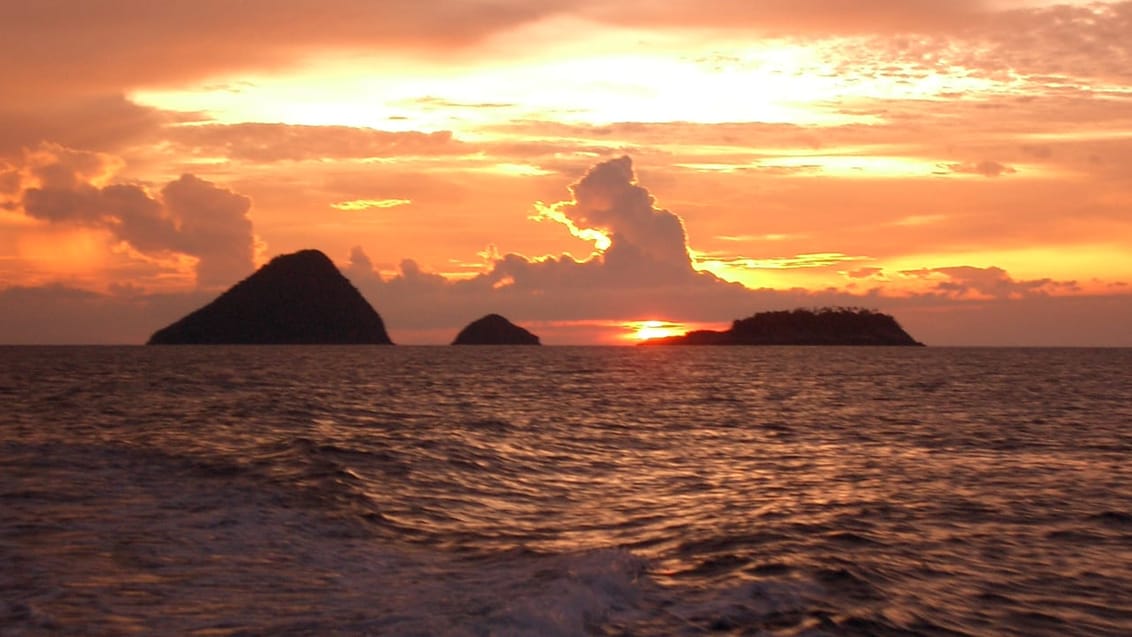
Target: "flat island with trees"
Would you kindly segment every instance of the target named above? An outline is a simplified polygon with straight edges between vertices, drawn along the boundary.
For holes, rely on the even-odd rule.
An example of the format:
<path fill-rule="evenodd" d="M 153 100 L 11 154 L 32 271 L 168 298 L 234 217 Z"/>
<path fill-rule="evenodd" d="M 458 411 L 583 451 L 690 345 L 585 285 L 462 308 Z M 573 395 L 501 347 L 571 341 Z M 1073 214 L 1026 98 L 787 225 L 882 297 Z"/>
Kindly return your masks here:
<path fill-rule="evenodd" d="M 830 345 L 893 346 L 923 346 L 905 331 L 892 316 L 867 309 L 839 308 L 801 309 L 761 312 L 749 317 L 733 321 L 731 328 L 725 331 L 700 330 L 689 332 L 683 335 L 645 340 L 642 345 Z"/>

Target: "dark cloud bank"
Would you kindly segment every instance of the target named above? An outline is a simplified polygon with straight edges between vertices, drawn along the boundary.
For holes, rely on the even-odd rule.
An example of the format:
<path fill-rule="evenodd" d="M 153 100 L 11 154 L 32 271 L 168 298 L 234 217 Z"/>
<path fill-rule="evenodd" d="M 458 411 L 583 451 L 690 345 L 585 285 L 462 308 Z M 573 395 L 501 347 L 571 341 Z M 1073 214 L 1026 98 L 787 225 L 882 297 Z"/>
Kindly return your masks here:
<path fill-rule="evenodd" d="M 572 200 L 541 207 L 541 218 L 556 221 L 578 236 L 592 238 L 600 248 L 582 260 L 568 254 L 534 259 L 514 254 L 493 257 L 486 271 L 470 279 L 454 280 L 424 270 L 407 258 L 393 277 L 382 277 L 362 247 L 353 248 L 342 270 L 382 315 L 395 342 L 446 342 L 471 318 L 497 312 L 539 331 L 548 344 L 583 342 L 597 335 L 570 328 L 571 321 L 589 325 L 651 319 L 722 324 L 760 310 L 829 305 L 867 306 L 893 313 L 916 338 L 930 344 L 1015 345 L 1132 345 L 1125 326 L 1132 321 L 1132 295 L 1057 297 L 1049 293 L 1075 289 L 1073 282 L 1017 281 L 1000 269 L 959 266 L 901 273 L 936 281 L 933 291 L 913 297 L 885 297 L 880 284 L 858 296 L 841 291 L 753 290 L 694 269 L 682 220 L 675 213 L 659 207 L 646 189 L 637 183 L 629 157 L 598 163 L 570 188 Z M 94 186 L 88 181 L 102 170 L 99 156 L 55 149 L 31 169 L 39 185 L 23 191 L 22 205 L 28 215 L 48 222 L 102 228 L 143 253 L 184 253 L 198 258 L 198 291 L 188 294 L 151 295 L 126 286 L 104 295 L 61 286 L 0 289 L 0 334 L 9 342 L 143 342 L 150 332 L 212 299 L 218 286 L 227 287 L 251 273 L 253 240 L 248 199 L 188 174 L 164 186 L 155 197 L 138 185 Z M 849 276 L 865 281 L 881 272 L 859 270 Z M 983 298 L 976 301 L 965 298 L 973 292 Z"/>
<path fill-rule="evenodd" d="M 936 282 L 931 292 L 911 297 L 884 297 L 881 286 L 859 295 L 831 289 L 822 291 L 751 289 L 693 269 L 683 223 L 677 215 L 658 206 L 647 190 L 636 182 L 630 158 L 622 157 L 593 166 L 571 189 L 573 200 L 546 207 L 577 234 L 598 231 L 608 238 L 608 247 L 581 261 L 569 255 L 534 259 L 512 253 L 495 259 L 487 271 L 471 279 L 455 281 L 422 270 L 413 260 L 402 261 L 398 275 L 382 278 L 361 246 L 353 248 L 344 272 L 382 312 L 392 329 L 449 329 L 464 319 L 494 311 L 525 322 L 552 324 L 557 321 L 586 321 L 646 319 L 721 323 L 762 310 L 827 305 L 867 306 L 891 311 L 921 340 L 959 344 L 1132 344 L 1119 327 L 1121 321 L 1132 316 L 1132 297 L 1055 297 L 1051 292 L 1076 290 L 1076 283 L 1049 280 L 1015 281 L 1002 269 L 962 266 L 901 273 L 905 277 L 928 278 Z M 1091 326 L 1087 333 L 1065 328 L 1074 323 Z M 983 297 L 978 301 L 966 300 L 971 292 Z"/>
<path fill-rule="evenodd" d="M 251 206 L 250 199 L 189 174 L 165 185 L 156 198 L 138 184 L 116 184 L 98 188 L 91 180 L 107 171 L 105 156 L 46 145 L 28 159 L 30 178 L 39 185 L 23 189 L 21 205 L 28 216 L 55 224 L 103 229 L 143 254 L 156 256 L 182 254 L 197 258 L 196 274 L 198 285 L 204 287 L 227 286 L 253 269 L 254 241 L 251 222 L 247 215 Z"/>

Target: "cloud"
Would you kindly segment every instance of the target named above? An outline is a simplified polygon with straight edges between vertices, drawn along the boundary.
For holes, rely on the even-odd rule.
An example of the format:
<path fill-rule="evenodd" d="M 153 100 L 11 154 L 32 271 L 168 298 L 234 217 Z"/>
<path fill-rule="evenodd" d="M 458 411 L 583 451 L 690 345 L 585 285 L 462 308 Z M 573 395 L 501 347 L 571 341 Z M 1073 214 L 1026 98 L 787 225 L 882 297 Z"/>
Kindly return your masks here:
<path fill-rule="evenodd" d="M 328 51 L 409 52 L 436 58 L 481 43 L 494 35 L 553 18 L 564 17 L 619 26 L 684 30 L 692 28 L 741 31 L 754 36 L 803 36 L 952 32 L 981 23 L 994 12 L 993 4 L 976 0 L 860 0 L 848 8 L 843 0 L 715 0 L 707 4 L 693 0 L 623 0 L 615 3 L 604 0 L 381 0 L 248 0 L 240 2 L 225 0 L 119 0 L 81 5 L 57 1 L 0 0 L 0 57 L 10 61 L 3 91 L 10 96 L 51 95 L 129 90 L 140 87 L 170 86 L 255 70 L 274 72 Z M 1045 26 L 1050 36 L 1064 39 L 1064 28 Z M 1009 19 L 1015 23 L 1029 15 L 1020 12 Z M 495 102 L 472 105 L 493 108 Z"/>
<path fill-rule="evenodd" d="M 1132 319 L 1132 294 L 1113 294 L 1096 296 L 1051 294 L 1075 290 L 1073 282 L 1016 281 L 999 268 L 946 268 L 918 271 L 913 276 L 941 279 L 936 293 L 889 296 L 879 286 L 862 295 L 836 290 L 787 290 L 749 289 L 723 282 L 661 286 L 648 290 L 619 286 L 597 258 L 581 262 L 566 258 L 535 260 L 512 254 L 500 258 L 490 273 L 463 282 L 420 271 L 414 262 L 404 261 L 398 273 L 383 280 L 362 248 L 354 248 L 344 271 L 383 316 L 394 337 L 400 343 L 449 342 L 461 325 L 488 312 L 499 312 L 539 333 L 547 344 L 598 342 L 624 342 L 628 322 L 650 320 L 723 324 L 762 310 L 819 306 L 865 306 L 891 313 L 918 339 L 931 345 L 1132 346 L 1126 323 Z M 875 268 L 864 268 L 854 273 L 860 278 L 881 276 Z M 491 281 L 507 281 L 507 285 L 492 289 Z M 974 296 L 963 293 L 966 289 L 988 292 Z"/>
<path fill-rule="evenodd" d="M 630 272 L 646 280 L 656 277 L 665 280 L 691 276 L 693 271 L 687 247 L 685 229 L 681 219 L 669 211 L 655 207 L 654 199 L 645 188 L 637 185 L 630 157 L 625 156 L 595 165 L 582 179 L 570 187 L 573 197 L 571 201 L 542 206 L 543 217 L 564 223 L 576 236 L 595 240 L 603 252 L 603 263 L 613 271 Z"/>
<path fill-rule="evenodd" d="M 345 211 L 359 211 L 374 208 L 382 209 L 402 206 L 411 204 L 413 202 L 409 199 L 391 198 L 393 199 L 361 199 L 338 202 L 329 205 L 333 208 Z"/>
<path fill-rule="evenodd" d="M 557 12 L 561 3 L 550 1 L 436 0 L 428 2 L 413 0 L 251 0 L 236 2 L 225 0 L 115 0 L 111 2 L 81 3 L 50 1 L 0 0 L 0 58 L 8 61 L 3 92 L 15 95 L 55 94 L 111 87 L 119 89 L 199 80 L 222 73 L 250 69 L 272 70 L 297 62 L 314 51 L 330 49 L 408 50 L 450 49 L 474 43 L 495 32 Z"/>
<path fill-rule="evenodd" d="M 65 100 L 42 99 L 8 100 L 0 103 L 0 155 L 17 155 L 25 148 L 34 148 L 45 142 L 51 142 L 67 147 L 94 151 L 111 152 L 117 151 L 130 144 L 156 139 L 163 127 L 169 124 L 196 120 L 200 117 L 191 113 L 175 113 L 139 105 L 118 94 L 90 96 L 84 95 Z"/>
<path fill-rule="evenodd" d="M 884 275 L 884 269 L 880 267 L 863 267 L 842 273 L 847 277 L 851 279 L 867 279 L 874 278 L 883 279 Z"/>
<path fill-rule="evenodd" d="M 763 310 L 828 305 L 859 305 L 893 313 L 914 336 L 931 344 L 1128 344 L 1127 318 L 1132 315 L 1132 294 L 1084 297 L 1073 281 L 1015 279 L 1003 269 L 963 266 L 889 272 L 870 266 L 844 272 L 848 278 L 877 284 L 868 291 L 750 289 L 695 270 L 680 216 L 661 206 L 637 179 L 630 159 L 623 157 L 593 165 L 570 189 L 571 198 L 545 207 L 556 210 L 578 230 L 600 232 L 610 243 L 581 260 L 568 254 L 543 257 L 502 254 L 493 245 L 482 251 L 484 271 L 467 279 L 447 278 L 405 258 L 395 267 L 377 265 L 361 246 L 351 249 L 342 270 L 380 312 L 398 343 L 449 342 L 460 325 L 490 312 L 501 313 L 539 333 L 549 344 L 586 342 L 628 334 L 625 324 L 643 320 L 719 324 Z M 209 246 L 233 258 L 228 262 L 210 254 L 197 275 L 228 286 L 250 271 L 251 233 L 247 199 L 188 174 L 152 194 L 137 184 L 113 184 L 113 157 L 56 148 L 44 148 L 20 170 L 26 192 L 39 191 L 59 197 L 29 211 L 48 224 L 96 227 L 143 251 L 207 252 Z M 189 295 L 151 295 L 132 285 L 116 286 L 107 294 L 56 286 L 0 289 L 0 333 L 7 342 L 141 342 L 154 330 L 209 300 L 200 289 Z M 929 293 L 907 293 L 907 282 L 931 286 Z"/>
<path fill-rule="evenodd" d="M 1069 308 L 1067 297 L 1082 294 L 1076 282 L 1048 279 L 1018 280 L 1001 268 L 960 266 L 891 272 L 877 265 L 845 270 L 846 288 L 776 290 L 747 288 L 695 269 L 680 217 L 661 206 L 636 178 L 631 160 L 624 156 L 594 165 L 571 187 L 571 199 L 541 207 L 558 216 L 543 214 L 541 219 L 558 222 L 575 235 L 598 233 L 609 241 L 582 260 L 568 254 L 539 257 L 500 253 L 493 245 L 479 255 L 487 261 L 484 271 L 470 278 L 452 279 L 422 269 L 414 260 L 404 260 L 393 270 L 379 271 L 363 247 L 353 247 L 345 272 L 387 320 L 400 342 L 436 342 L 451 338 L 450 331 L 480 315 L 495 311 L 521 323 L 541 326 L 548 343 L 558 342 L 552 332 L 566 325 L 595 325 L 606 320 L 606 336 L 628 321 L 721 322 L 763 310 L 816 305 L 853 305 L 871 307 L 917 318 L 922 330 L 915 335 L 930 342 L 960 344 L 978 340 L 939 318 L 954 309 L 970 325 L 983 325 L 974 313 L 975 304 L 994 303 L 996 321 L 1006 321 L 1016 303 L 1047 299 L 1051 307 Z M 834 253 L 801 255 L 787 259 L 750 258 L 783 267 L 838 267 L 863 259 Z M 1039 341 L 1081 341 L 1060 329 L 1056 336 L 1030 335 Z M 1005 333 L 1005 324 L 994 323 L 995 333 Z M 867 281 L 868 291 L 852 291 Z M 931 291 L 915 293 L 926 284 Z M 1025 337 L 1015 336 L 1013 342 L 1025 342 Z M 1116 333 L 1106 326 L 1104 334 Z"/>
<path fill-rule="evenodd" d="M 1061 3 L 1054 6 L 1019 10 L 1000 13 L 974 31 L 973 35 L 984 39 L 986 46 L 972 47 L 969 55 L 979 58 L 980 66 L 1002 69 L 1015 69 L 1021 73 L 1047 73 L 1050 84 L 1063 87 L 1066 75 L 1107 80 L 1127 80 L 1132 78 L 1132 42 L 1127 36 L 1132 30 L 1132 2 L 1117 2 Z M 1037 50 L 1046 53 L 1034 55 Z"/>
<path fill-rule="evenodd" d="M 143 344 L 152 332 L 210 301 L 211 293 L 201 291 L 177 294 L 145 294 L 126 286 L 114 286 L 109 294 L 80 289 L 56 283 L 37 287 L 17 286 L 0 289 L 0 342 L 9 344 Z"/>
<path fill-rule="evenodd" d="M 872 260 L 870 257 L 845 255 L 841 253 L 830 252 L 828 253 L 816 253 L 800 254 L 788 257 L 774 257 L 756 258 L 719 254 L 707 254 L 711 261 L 738 267 L 753 269 L 784 270 L 806 268 L 826 268 L 848 262 Z"/>
<path fill-rule="evenodd" d="M 957 11 L 958 20 L 940 22 L 941 28 L 908 29 L 899 34 L 883 28 L 861 32 L 876 36 L 850 45 L 867 53 L 846 58 L 856 64 L 870 56 L 885 60 L 891 69 L 914 73 L 921 71 L 944 74 L 960 72 L 966 80 L 987 80 L 1007 84 L 1009 93 L 1017 94 L 1020 88 L 1030 95 L 1041 94 L 1049 97 L 1074 96 L 1090 100 L 1103 96 L 1107 99 L 1125 97 L 1121 89 L 1110 84 L 1127 82 L 1132 76 L 1132 45 L 1127 35 L 1132 29 L 1132 2 L 1062 2 L 1044 6 L 1025 6 L 1002 10 L 987 2 L 986 10 L 967 13 L 966 19 Z M 1029 121 L 1014 115 L 1016 122 L 1030 125 Z"/>
<path fill-rule="evenodd" d="M 569 254 L 532 258 L 513 253 L 501 255 L 490 249 L 483 253 L 490 261 L 486 271 L 468 279 L 452 280 L 424 271 L 412 260 L 403 260 L 395 274 L 382 278 L 361 246 L 353 249 L 345 272 L 384 313 L 389 313 L 389 325 L 410 325 L 435 328 L 450 324 L 454 316 L 498 311 L 516 319 L 552 321 L 561 320 L 648 318 L 690 314 L 703 320 L 715 320 L 721 310 L 726 317 L 743 305 L 747 289 L 693 268 L 683 224 L 677 214 L 657 206 L 649 191 L 637 183 L 630 157 L 621 157 L 596 164 L 570 188 L 572 199 L 543 206 L 541 218 L 561 223 L 573 232 L 595 240 L 595 251 L 582 261 Z"/>
<path fill-rule="evenodd" d="M 470 48 L 523 26 L 564 17 L 574 27 L 587 21 L 634 28 L 725 31 L 749 40 L 766 36 L 811 39 L 827 36 L 876 36 L 887 42 L 849 45 L 895 56 L 892 70 L 908 61 L 912 68 L 973 69 L 976 76 L 1041 73 L 1055 79 L 1068 71 L 1081 77 L 1128 78 L 1132 51 L 1127 42 L 1132 13 L 1129 3 L 1067 3 L 1054 7 L 1001 10 L 1004 2 L 973 0 L 860 0 L 848 8 L 844 0 L 727 0 L 701 1 L 603 0 L 383 0 L 250 0 L 234 3 L 227 0 L 114 0 L 76 8 L 72 2 L 0 0 L 0 57 L 9 61 L 0 95 L 13 101 L 69 95 L 128 92 L 140 88 L 165 88 L 257 71 L 276 73 L 333 52 L 364 52 L 449 61 L 456 50 L 471 58 Z M 491 109 L 506 104 L 438 98 L 436 104 Z M 538 43 L 523 42 L 524 54 L 538 54 Z M 489 45 L 479 51 L 484 55 L 498 55 L 500 50 Z M 845 58 L 847 64 L 857 64 L 857 55 Z"/>
<path fill-rule="evenodd" d="M 21 180 L 20 173 L 18 169 L 13 166 L 5 166 L 0 163 L 0 195 L 15 195 L 19 193 Z"/>
<path fill-rule="evenodd" d="M 789 2 L 774 0 L 715 0 L 707 4 L 694 0 L 671 0 L 667 2 L 654 2 L 650 0 L 628 0 L 616 3 L 598 2 L 588 3 L 582 13 L 586 16 L 609 22 L 634 26 L 657 26 L 675 28 L 701 27 L 751 31 L 763 34 L 810 35 L 837 35 L 902 31 L 937 31 L 967 23 L 985 12 L 985 4 L 977 0 L 953 0 L 946 2 L 935 0 L 868 0 L 853 2 L 850 8 L 841 0 L 796 0 Z"/>
<path fill-rule="evenodd" d="M 295 125 L 262 123 L 244 123 L 230 125 L 212 124 L 181 126 L 167 130 L 168 138 L 190 153 L 208 157 L 220 156 L 234 160 L 260 162 L 296 161 L 328 159 L 361 159 L 375 157 L 426 155 L 452 155 L 470 152 L 466 145 L 453 139 L 451 132 L 386 131 L 363 127 Z"/>
<path fill-rule="evenodd" d="M 967 297 L 973 294 L 984 298 L 1005 299 L 1015 299 L 1048 295 L 1052 292 L 1072 292 L 1080 289 L 1076 281 L 1057 281 L 1047 278 L 1020 281 L 1013 279 L 1003 268 L 993 267 L 954 266 L 949 267 L 902 271 L 901 274 L 907 277 L 938 281 L 934 288 L 937 293 L 952 297 Z"/>
<path fill-rule="evenodd" d="M 28 180 L 35 185 L 24 188 L 21 203 L 25 215 L 53 224 L 61 224 L 105 230 L 141 253 L 158 256 L 171 253 L 182 253 L 198 259 L 196 273 L 198 286 L 227 285 L 252 271 L 255 244 L 251 222 L 247 216 L 251 206 L 250 199 L 189 174 L 169 183 L 154 197 L 142 186 L 134 184 L 99 185 L 111 178 L 115 168 L 113 159 L 105 155 L 46 145 L 28 156 Z"/>
<path fill-rule="evenodd" d="M 952 163 L 942 164 L 940 168 L 951 173 L 981 175 L 987 177 L 998 177 L 1005 174 L 1013 174 L 1018 171 L 1012 167 L 996 161 L 984 160 L 984 161 L 961 163 Z"/>
<path fill-rule="evenodd" d="M 1126 328 L 1132 321 L 1132 294 L 1101 295 L 1031 296 L 1020 298 L 959 301 L 950 299 L 933 303 L 927 298 L 885 301 L 887 306 L 910 333 L 929 345 L 1087 347 L 1132 347 L 1132 332 Z"/>
<path fill-rule="evenodd" d="M 198 257 L 197 274 L 198 284 L 204 286 L 230 285 L 234 275 L 252 272 L 255 246 L 251 220 L 246 216 L 252 204 L 249 198 L 220 187 L 192 175 L 186 174 L 165 186 L 161 193 L 167 212 L 179 222 L 178 237 L 172 244 L 177 250 Z"/>
<path fill-rule="evenodd" d="M 528 119 L 488 125 L 486 129 L 527 140 L 540 139 L 537 144 L 529 141 L 494 145 L 529 152 L 533 151 L 548 154 L 574 152 L 607 154 L 621 147 L 632 147 L 634 154 L 640 154 L 643 148 L 658 146 L 729 147 L 746 152 L 745 157 L 770 149 L 819 148 L 836 140 L 829 137 L 831 133 L 847 132 L 854 135 L 850 141 L 857 143 L 863 138 L 875 139 L 876 130 L 870 131 L 867 136 L 856 127 L 847 125 L 832 129 L 814 128 L 788 123 L 742 122 L 703 123 L 678 121 L 666 122 L 618 122 L 601 125 Z"/>
<path fill-rule="evenodd" d="M 34 149 L 24 153 L 24 168 L 33 182 L 45 188 L 75 189 L 83 185 L 106 183 L 122 166 L 122 161 L 113 155 L 84 149 L 80 150 L 66 147 L 55 143 L 45 143 Z"/>

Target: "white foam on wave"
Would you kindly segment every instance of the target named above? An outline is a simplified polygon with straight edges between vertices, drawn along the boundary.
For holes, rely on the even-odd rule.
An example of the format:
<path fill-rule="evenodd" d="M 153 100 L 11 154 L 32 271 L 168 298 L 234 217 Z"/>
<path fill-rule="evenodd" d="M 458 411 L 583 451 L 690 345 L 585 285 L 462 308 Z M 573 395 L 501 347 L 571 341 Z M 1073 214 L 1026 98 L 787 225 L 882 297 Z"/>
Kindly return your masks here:
<path fill-rule="evenodd" d="M 674 619 L 674 623 L 686 627 L 686 632 L 699 633 L 705 631 L 729 631 L 741 628 L 769 629 L 787 626 L 797 626 L 806 621 L 809 611 L 813 606 L 814 588 L 798 581 L 781 581 L 763 580 L 746 582 L 713 590 L 709 595 L 697 594 L 693 590 L 687 595 L 674 595 L 672 604 L 665 608 L 665 614 Z"/>
<path fill-rule="evenodd" d="M 634 612 L 641 600 L 641 582 L 647 566 L 645 560 L 627 551 L 615 548 L 557 555 L 534 554 L 516 551 L 488 558 L 456 559 L 434 553 L 427 558 L 431 563 L 413 574 L 402 572 L 385 584 L 401 587 L 400 607 L 391 609 L 371 627 L 392 634 L 423 634 L 462 637 L 475 635 L 572 637 L 591 634 L 619 613 Z"/>
<path fill-rule="evenodd" d="M 501 575 L 513 578 L 499 592 L 508 596 L 505 605 L 482 627 L 497 635 L 542 635 L 560 637 L 589 634 L 612 615 L 636 607 L 640 599 L 640 581 L 646 565 L 644 560 L 625 550 L 609 549 L 535 559 L 531 564 L 514 565 Z"/>
<path fill-rule="evenodd" d="M 11 594 L 10 603 L 0 609 L 0 621 L 34 634 L 40 630 L 112 632 L 118 629 L 157 634 L 184 634 L 196 631 L 244 631 L 275 634 L 375 634 L 468 637 L 475 635 L 571 637 L 596 634 L 679 635 L 732 626 L 757 626 L 803 612 L 806 596 L 789 582 L 764 581 L 705 590 L 690 583 L 657 582 L 646 559 L 626 549 L 605 548 L 549 553 L 517 549 L 501 552 L 449 550 L 402 540 L 336 507 L 317 506 L 249 473 L 218 472 L 188 465 L 177 459 L 136 455 L 108 449 L 61 447 L 48 459 L 37 453 L 6 457 L 15 464 L 37 462 L 38 478 L 49 478 L 57 491 L 39 496 L 27 489 L 4 527 L 23 547 L 20 573 L 0 578 L 0 591 Z M 51 494 L 72 491 L 84 497 L 59 499 Z M 25 535 L 34 525 L 37 542 L 24 544 Z"/>
<path fill-rule="evenodd" d="M 390 632 L 465 637 L 473 635 L 573 637 L 598 634 L 697 635 L 718 631 L 753 630 L 803 630 L 815 626 L 819 620 L 810 612 L 822 594 L 818 585 L 794 579 L 766 579 L 707 589 L 695 584 L 660 583 L 649 574 L 649 561 L 627 550 L 610 548 L 553 555 L 513 553 L 494 558 L 461 575 L 468 580 L 450 580 L 431 590 L 418 590 L 415 607 L 425 613 L 409 612 L 416 620 L 403 623 Z M 437 614 L 437 600 L 448 600 L 461 596 L 460 603 Z M 474 592 L 465 592 L 469 584 Z"/>
<path fill-rule="evenodd" d="M 48 626 L 63 631 L 115 632 L 115 627 L 157 634 L 242 630 L 275 634 L 318 633 L 425 635 L 543 635 L 564 637 L 588 634 L 615 615 L 638 607 L 647 561 L 623 549 L 602 549 L 554 554 L 515 550 L 499 553 L 454 551 L 403 541 L 340 508 L 298 496 L 251 472 L 216 471 L 177 459 L 112 448 L 57 446 L 53 455 L 45 456 L 36 448 L 3 456 L 17 468 L 36 469 L 17 473 L 51 481 L 54 490 L 34 490 L 33 479 L 11 485 L 9 515 L 0 528 L 19 550 L 21 571 L 0 579 L 0 591 L 12 597 L 0 610 L 0 622 L 34 633 Z M 0 545 L 0 558 L 15 556 Z"/>

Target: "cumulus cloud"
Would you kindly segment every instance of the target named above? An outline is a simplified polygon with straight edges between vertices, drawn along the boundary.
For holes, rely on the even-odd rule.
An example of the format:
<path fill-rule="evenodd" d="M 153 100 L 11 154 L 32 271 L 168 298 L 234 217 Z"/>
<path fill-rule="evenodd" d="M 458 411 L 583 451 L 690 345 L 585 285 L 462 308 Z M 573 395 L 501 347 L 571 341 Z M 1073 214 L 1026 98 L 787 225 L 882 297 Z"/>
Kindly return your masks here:
<path fill-rule="evenodd" d="M 760 310 L 829 305 L 868 306 L 908 317 L 917 337 L 936 343 L 965 343 L 962 331 L 938 318 L 938 304 L 960 309 L 993 303 L 1004 322 L 1014 304 L 1048 300 L 1052 307 L 1067 307 L 1080 290 L 1075 282 L 1049 279 L 1018 280 L 1001 268 L 961 266 L 890 272 L 873 265 L 843 271 L 850 284 L 845 289 L 805 290 L 750 289 L 695 270 L 680 217 L 659 205 L 644 186 L 637 183 L 630 158 L 624 157 L 598 163 L 570 187 L 571 199 L 542 207 L 542 219 L 558 222 L 575 235 L 600 234 L 608 243 L 592 238 L 596 249 L 583 260 L 567 254 L 534 258 L 490 248 L 480 255 L 489 262 L 485 272 L 466 279 L 449 279 L 423 270 L 415 261 L 405 260 L 395 267 L 378 267 L 362 247 L 353 248 L 344 271 L 382 314 L 400 342 L 450 341 L 454 329 L 479 315 L 496 312 L 542 330 L 544 336 L 565 325 L 594 325 L 606 320 L 611 331 L 630 320 L 659 320 L 712 323 L 745 316 Z M 835 266 L 854 259 L 838 254 L 806 256 L 790 266 L 811 265 Z M 909 280 L 931 288 L 929 293 L 914 293 L 908 287 Z M 865 293 L 851 292 L 863 282 L 875 283 Z M 978 325 L 975 314 L 962 319 Z M 560 342 L 551 334 L 546 342 Z"/>
<path fill-rule="evenodd" d="M 539 332 L 547 343 L 584 342 L 624 330 L 625 322 L 650 320 L 718 324 L 765 309 L 831 305 L 868 306 L 891 312 L 919 339 L 934 344 L 1127 344 L 1132 299 L 1127 294 L 1101 298 L 1079 295 L 1075 282 L 1046 279 L 1018 280 L 1002 269 L 962 266 L 887 273 L 874 266 L 845 271 L 850 280 L 885 282 L 863 294 L 829 289 L 823 291 L 750 289 L 695 270 L 679 216 L 660 206 L 636 178 L 629 158 L 618 158 L 592 166 L 571 188 L 571 198 L 545 207 L 559 212 L 577 230 L 592 230 L 608 238 L 609 244 L 580 260 L 568 254 L 535 258 L 488 248 L 480 256 L 488 262 L 484 272 L 466 279 L 445 278 L 406 258 L 395 266 L 375 263 L 361 246 L 351 250 L 343 271 L 381 313 L 397 342 L 449 342 L 460 325 L 490 312 L 501 313 Z M 40 196 L 25 212 L 53 224 L 100 228 L 143 252 L 205 253 L 198 276 L 226 286 L 250 271 L 251 225 L 247 221 L 248 199 L 188 174 L 154 193 L 136 184 L 113 184 L 113 158 L 59 148 L 45 148 L 20 171 L 24 205 Z M 134 286 L 117 286 L 105 294 L 58 286 L 0 289 L 0 333 L 10 342 L 141 342 L 156 328 L 207 302 L 209 294 L 197 289 L 190 295 L 152 295 Z M 888 282 L 899 289 L 900 278 L 933 286 L 932 293 L 886 296 Z M 1040 331 L 1018 332 L 1019 319 L 1041 317 Z M 210 245 L 231 258 L 227 261 L 208 251 Z M 1078 323 L 1091 325 L 1088 332 L 1070 328 Z M 1093 312 L 1099 307 L 1112 307 L 1107 313 Z"/>
<path fill-rule="evenodd" d="M 27 216 L 54 224 L 63 224 L 105 230 L 140 252 L 152 255 L 179 253 L 197 258 L 197 283 L 202 286 L 227 285 L 253 270 L 254 240 L 251 222 L 247 216 L 251 203 L 249 198 L 187 174 L 166 185 L 155 198 L 144 186 L 133 184 L 102 184 L 111 179 L 116 164 L 110 156 L 53 146 L 45 146 L 28 156 L 27 179 L 31 185 L 23 189 L 21 203 Z"/>
<path fill-rule="evenodd" d="M 198 284 L 205 286 L 227 285 L 253 269 L 255 243 L 251 222 L 247 216 L 252 203 L 249 198 L 186 173 L 162 189 L 161 198 L 169 215 L 179 221 L 178 236 L 171 244 L 176 250 L 198 257 L 197 274 Z"/>
<path fill-rule="evenodd" d="M 425 272 L 412 260 L 402 261 L 395 274 L 382 278 L 361 246 L 353 249 L 345 272 L 388 318 L 391 325 L 443 326 L 454 316 L 500 311 L 514 318 L 544 320 L 622 319 L 626 317 L 680 316 L 711 320 L 710 316 L 731 316 L 747 303 L 749 290 L 693 268 L 682 220 L 674 213 L 658 206 L 649 191 L 637 183 L 630 157 L 621 157 L 597 164 L 569 188 L 573 196 L 566 201 L 541 206 L 539 218 L 559 222 L 578 235 L 594 240 L 596 250 L 584 260 L 568 254 L 536 258 L 490 251 L 483 253 L 490 263 L 487 271 L 466 280 L 449 280 L 437 274 Z"/>
<path fill-rule="evenodd" d="M 573 200 L 541 207 L 541 217 L 562 222 L 576 235 L 594 240 L 597 247 L 602 250 L 604 265 L 611 270 L 640 277 L 638 281 L 683 279 L 693 274 L 683 221 L 670 211 L 656 207 L 654 199 L 645 188 L 637 185 L 630 158 L 625 156 L 595 165 L 583 178 L 570 187 Z"/>

